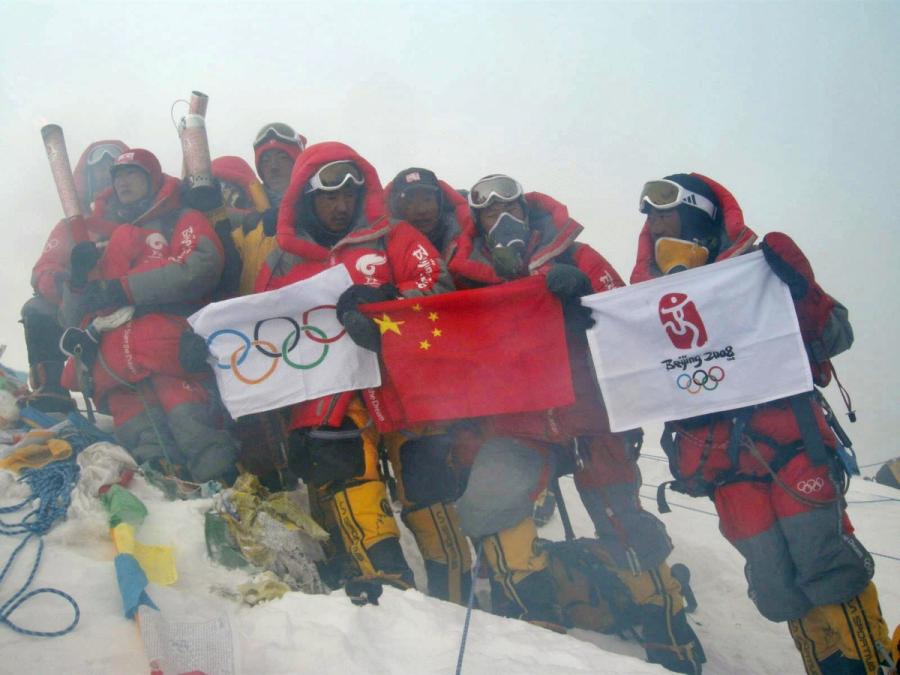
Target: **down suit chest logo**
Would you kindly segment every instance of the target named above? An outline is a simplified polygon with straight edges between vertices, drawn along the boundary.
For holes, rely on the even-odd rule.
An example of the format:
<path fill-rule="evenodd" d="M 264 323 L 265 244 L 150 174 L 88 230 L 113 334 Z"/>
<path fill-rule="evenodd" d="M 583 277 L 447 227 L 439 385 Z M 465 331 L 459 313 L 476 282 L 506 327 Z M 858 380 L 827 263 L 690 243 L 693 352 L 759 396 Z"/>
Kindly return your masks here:
<path fill-rule="evenodd" d="M 701 347 L 707 343 L 708 337 L 704 323 L 694 302 L 685 293 L 671 292 L 664 295 L 659 301 L 658 308 L 660 321 L 674 347 L 682 350 L 695 349 Z"/>
<path fill-rule="evenodd" d="M 166 238 L 160 232 L 154 232 L 146 237 L 145 242 L 151 252 L 150 256 L 154 258 L 160 258 L 163 256 L 164 252 L 168 245 Z"/>
<path fill-rule="evenodd" d="M 372 253 L 362 255 L 355 261 L 355 268 L 366 277 L 366 285 L 380 285 L 381 282 L 374 279 L 378 267 L 386 264 L 387 260 L 386 256 L 379 254 Z"/>

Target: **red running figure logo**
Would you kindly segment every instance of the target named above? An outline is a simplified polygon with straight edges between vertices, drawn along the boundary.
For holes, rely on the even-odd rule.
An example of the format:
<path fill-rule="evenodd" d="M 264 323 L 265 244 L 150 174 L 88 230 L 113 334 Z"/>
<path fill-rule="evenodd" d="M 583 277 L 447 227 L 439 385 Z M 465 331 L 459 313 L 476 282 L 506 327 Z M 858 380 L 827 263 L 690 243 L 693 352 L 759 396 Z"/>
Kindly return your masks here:
<path fill-rule="evenodd" d="M 683 350 L 699 348 L 706 344 L 708 338 L 704 323 L 694 302 L 688 299 L 687 295 L 683 293 L 668 293 L 660 299 L 658 307 L 660 320 L 669 338 L 675 347 Z"/>

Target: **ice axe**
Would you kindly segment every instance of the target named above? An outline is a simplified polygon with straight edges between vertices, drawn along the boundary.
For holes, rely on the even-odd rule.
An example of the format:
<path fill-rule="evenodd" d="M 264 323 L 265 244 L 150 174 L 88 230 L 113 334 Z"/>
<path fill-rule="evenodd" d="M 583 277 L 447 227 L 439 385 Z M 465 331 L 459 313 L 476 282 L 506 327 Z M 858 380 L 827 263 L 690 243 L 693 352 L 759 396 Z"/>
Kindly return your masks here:
<path fill-rule="evenodd" d="M 49 124 L 42 127 L 41 133 L 52 175 L 63 210 L 65 219 L 69 225 L 75 243 L 80 243 L 89 240 L 68 156 L 66 145 L 62 128 L 55 124 Z"/>

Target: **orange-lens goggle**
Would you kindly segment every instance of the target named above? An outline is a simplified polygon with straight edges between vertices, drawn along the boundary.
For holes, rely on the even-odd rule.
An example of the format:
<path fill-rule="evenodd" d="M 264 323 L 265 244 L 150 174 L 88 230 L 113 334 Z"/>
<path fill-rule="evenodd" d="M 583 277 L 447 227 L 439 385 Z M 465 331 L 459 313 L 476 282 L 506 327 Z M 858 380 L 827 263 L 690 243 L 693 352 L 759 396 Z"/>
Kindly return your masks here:
<path fill-rule="evenodd" d="M 716 218 L 717 209 L 714 203 L 706 197 L 687 189 L 673 181 L 663 179 L 646 182 L 642 190 L 639 205 L 640 212 L 647 213 L 649 207 L 661 210 L 669 210 L 684 204 L 690 205 L 703 211 L 712 219 Z"/>

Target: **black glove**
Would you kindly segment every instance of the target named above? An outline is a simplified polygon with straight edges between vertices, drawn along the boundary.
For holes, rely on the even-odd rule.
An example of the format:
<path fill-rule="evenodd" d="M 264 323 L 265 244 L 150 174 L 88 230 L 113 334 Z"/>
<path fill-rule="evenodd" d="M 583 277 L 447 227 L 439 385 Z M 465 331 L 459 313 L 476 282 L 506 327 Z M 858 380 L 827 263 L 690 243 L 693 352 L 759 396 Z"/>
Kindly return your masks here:
<path fill-rule="evenodd" d="M 213 178 L 211 183 L 202 185 L 192 185 L 192 180 L 189 176 L 182 181 L 182 196 L 183 204 L 189 208 L 195 209 L 205 213 L 209 212 L 224 206 L 222 194 L 221 185 L 217 178 Z"/>
<path fill-rule="evenodd" d="M 377 287 L 360 284 L 354 284 L 345 290 L 338 300 L 336 310 L 339 321 L 346 326 L 342 317 L 347 312 L 357 310 L 359 305 L 396 299 L 400 297 L 398 289 L 392 284 L 386 284 Z"/>
<path fill-rule="evenodd" d="M 93 312 L 102 309 L 114 309 L 131 304 L 119 279 L 111 279 L 109 280 L 97 280 L 89 282 L 85 287 L 83 295 L 83 307 L 86 312 Z"/>
<path fill-rule="evenodd" d="M 81 360 L 83 364 L 89 368 L 93 367 L 97 357 L 99 346 L 97 342 L 88 332 L 74 327 L 70 327 L 62 334 L 59 345 L 62 352 L 67 355 Z"/>
<path fill-rule="evenodd" d="M 95 267 L 102 254 L 94 242 L 87 241 L 76 244 L 72 250 L 70 256 L 70 267 L 71 271 L 70 280 L 70 287 L 77 289 L 81 289 L 86 285 L 89 272 Z"/>
<path fill-rule="evenodd" d="M 265 236 L 275 236 L 277 231 L 278 209 L 274 207 L 266 210 L 262 213 L 263 232 Z"/>
<path fill-rule="evenodd" d="M 564 300 L 562 304 L 563 308 L 563 317 L 566 328 L 571 331 L 578 332 L 582 332 L 591 328 L 596 324 L 596 320 L 593 318 L 591 309 L 582 305 L 578 297 L 573 297 Z"/>
<path fill-rule="evenodd" d="M 551 267 L 546 277 L 546 284 L 549 291 L 561 298 L 567 298 L 580 297 L 592 293 L 592 287 L 589 279 L 584 272 L 573 265 L 557 263 Z"/>
<path fill-rule="evenodd" d="M 775 274 L 788 286 L 793 299 L 798 300 L 804 297 L 808 291 L 809 287 L 809 283 L 807 279 L 790 264 L 777 252 L 772 247 L 765 239 L 760 244 L 760 248 L 764 255 L 766 261 Z"/>
<path fill-rule="evenodd" d="M 355 309 L 344 312 L 341 317 L 341 321 L 351 339 L 359 346 L 370 351 L 379 352 L 381 347 L 380 330 L 373 320 Z"/>
<path fill-rule="evenodd" d="M 209 354 L 208 348 L 206 340 L 192 331 L 186 331 L 180 337 L 178 350 L 179 362 L 183 369 L 188 373 L 197 373 L 205 371 L 208 367 L 207 358 Z"/>

